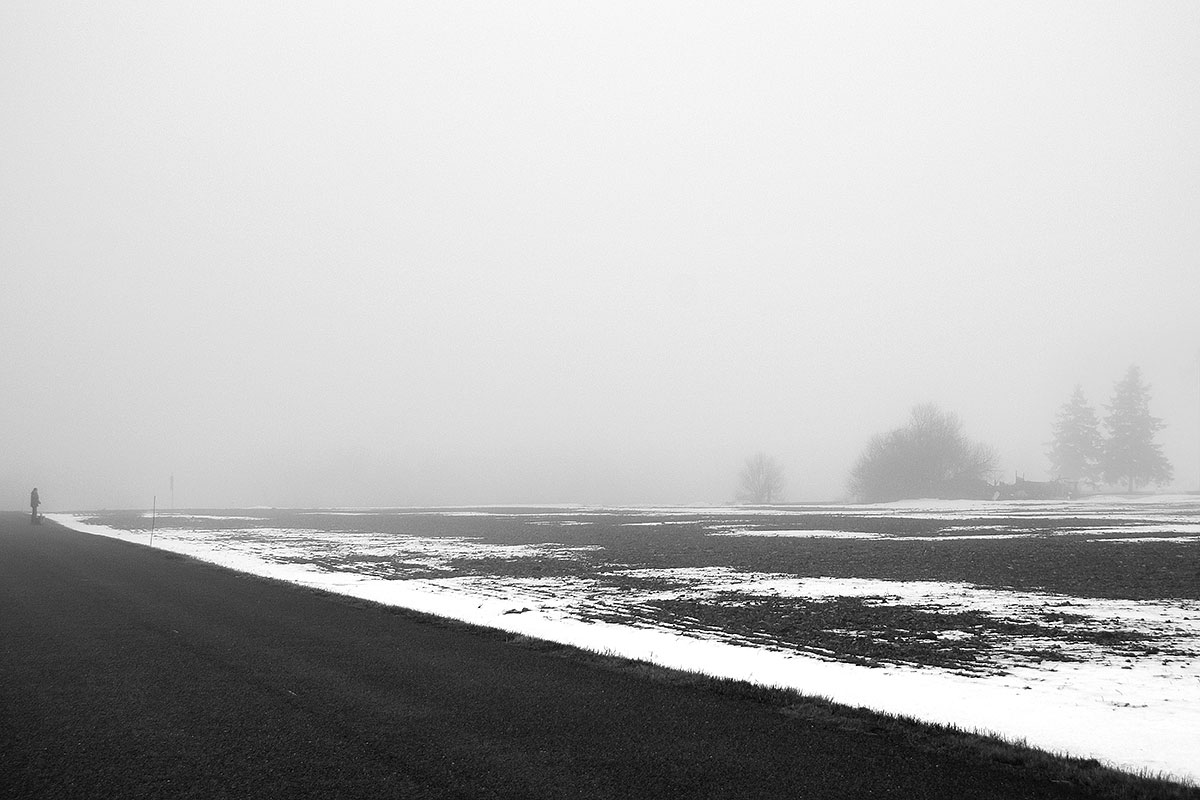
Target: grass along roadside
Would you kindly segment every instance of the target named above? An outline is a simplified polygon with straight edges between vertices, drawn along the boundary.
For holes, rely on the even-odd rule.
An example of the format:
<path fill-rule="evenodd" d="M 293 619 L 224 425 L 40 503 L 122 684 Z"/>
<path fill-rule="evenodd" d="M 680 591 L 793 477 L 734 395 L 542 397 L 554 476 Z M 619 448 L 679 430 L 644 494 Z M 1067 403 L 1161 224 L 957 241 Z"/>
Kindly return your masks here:
<path fill-rule="evenodd" d="M 1035 748 L 1020 742 L 950 726 L 928 723 L 906 717 L 838 704 L 824 697 L 806 695 L 797 691 L 663 667 L 659 665 L 526 636 L 343 595 L 321 589 L 309 590 L 326 598 L 356 607 L 373 608 L 431 625 L 460 630 L 596 668 L 659 683 L 691 687 L 754 702 L 788 716 L 866 736 L 900 739 L 932 756 L 952 755 L 986 765 L 1021 771 L 1036 778 L 1077 788 L 1088 796 L 1108 800 L 1200 800 L 1200 787 L 1185 784 L 1163 775 L 1128 772 L 1109 767 L 1095 759 L 1079 758 Z"/>

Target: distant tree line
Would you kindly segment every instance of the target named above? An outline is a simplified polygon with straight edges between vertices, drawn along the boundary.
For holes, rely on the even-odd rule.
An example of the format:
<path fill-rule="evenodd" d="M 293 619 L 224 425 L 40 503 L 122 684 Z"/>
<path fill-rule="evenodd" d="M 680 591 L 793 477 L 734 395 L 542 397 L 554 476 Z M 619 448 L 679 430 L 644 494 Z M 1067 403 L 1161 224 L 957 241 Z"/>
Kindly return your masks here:
<path fill-rule="evenodd" d="M 913 408 L 905 425 L 873 436 L 851 469 L 849 491 L 859 502 L 881 502 L 920 498 L 992 498 L 1003 487 L 988 479 L 997 468 L 997 453 L 991 446 L 971 440 L 964 432 L 960 418 L 930 402 Z M 1164 485 L 1172 480 L 1173 470 L 1154 437 L 1165 426 L 1149 412 L 1149 390 L 1137 366 L 1131 366 L 1115 387 L 1102 422 L 1078 385 L 1060 410 L 1052 428 L 1053 439 L 1048 452 L 1052 477 L 1078 491 L 1081 485 L 1122 485 L 1131 492 L 1148 484 Z M 738 502 L 759 504 L 780 502 L 783 489 L 783 470 L 775 460 L 762 452 L 747 459 L 739 476 Z"/>
<path fill-rule="evenodd" d="M 1053 437 L 1048 454 L 1053 474 L 1057 479 L 1077 484 L 1123 484 L 1129 493 L 1150 483 L 1160 485 L 1171 482 L 1174 470 L 1154 437 L 1164 426 L 1162 420 L 1151 415 L 1149 409 L 1149 387 L 1144 383 L 1138 366 L 1132 366 L 1116 385 L 1103 422 L 1103 435 L 1097 414 L 1088 402 L 1080 386 L 1076 386 L 1071 397 L 1062 407 L 1053 426 Z"/>
<path fill-rule="evenodd" d="M 1170 482 L 1174 471 L 1154 438 L 1164 423 L 1149 412 L 1149 390 L 1138 367 L 1133 365 L 1116 385 L 1103 424 L 1078 385 L 1057 415 L 1048 454 L 1054 479 L 1074 485 L 1122 485 L 1131 492 L 1150 483 L 1160 485 Z M 981 498 L 991 496 L 986 478 L 996 467 L 995 450 L 970 440 L 963 433 L 957 417 L 930 404 L 914 407 L 907 425 L 872 438 L 851 471 L 850 492 L 861 502 L 878 502 L 925 497 L 942 498 Z"/>

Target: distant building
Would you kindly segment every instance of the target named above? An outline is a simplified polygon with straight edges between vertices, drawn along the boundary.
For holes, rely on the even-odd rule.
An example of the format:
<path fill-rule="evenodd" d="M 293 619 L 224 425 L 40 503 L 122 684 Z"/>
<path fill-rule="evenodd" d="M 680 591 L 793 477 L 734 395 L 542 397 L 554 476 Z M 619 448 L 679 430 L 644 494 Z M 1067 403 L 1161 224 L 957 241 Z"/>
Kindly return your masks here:
<path fill-rule="evenodd" d="M 1054 500 L 1069 499 L 1077 495 L 1077 488 L 1074 482 L 1060 481 L 1029 481 L 1017 476 L 1012 484 L 997 483 L 992 487 L 994 491 L 991 499 L 1000 500 Z"/>

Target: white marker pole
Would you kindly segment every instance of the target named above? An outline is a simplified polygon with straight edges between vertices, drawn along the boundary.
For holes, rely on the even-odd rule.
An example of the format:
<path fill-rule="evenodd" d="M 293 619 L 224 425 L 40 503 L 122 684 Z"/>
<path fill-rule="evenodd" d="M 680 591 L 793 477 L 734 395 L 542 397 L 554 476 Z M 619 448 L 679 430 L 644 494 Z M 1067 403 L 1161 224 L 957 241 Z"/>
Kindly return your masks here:
<path fill-rule="evenodd" d="M 150 533 L 150 546 L 153 547 L 153 543 L 154 533 L 156 518 L 156 494 L 153 499 L 152 512 L 152 525 Z"/>

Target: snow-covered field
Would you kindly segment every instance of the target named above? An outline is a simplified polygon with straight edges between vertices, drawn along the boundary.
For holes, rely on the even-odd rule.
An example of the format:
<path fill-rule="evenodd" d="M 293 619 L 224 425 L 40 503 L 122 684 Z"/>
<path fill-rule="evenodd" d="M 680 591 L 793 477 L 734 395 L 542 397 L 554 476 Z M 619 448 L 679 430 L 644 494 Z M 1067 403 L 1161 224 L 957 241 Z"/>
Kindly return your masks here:
<path fill-rule="evenodd" d="M 1154 548 L 1159 559 L 1180 559 L 1200 573 L 1200 497 L 1185 496 L 1047 503 L 951 503 L 934 501 L 866 506 L 623 509 L 587 508 L 187 512 L 157 515 L 153 546 L 249 572 L 663 665 L 791 688 L 846 703 L 1001 735 L 1039 747 L 1197 783 L 1200 776 L 1200 600 L 1164 596 L 1149 600 L 1108 599 L 948 580 L 909 580 L 801 575 L 722 563 L 706 544 L 746 547 L 873 547 L 885 542 L 964 547 L 1064 536 L 1098 548 Z M 149 514 L 105 513 L 47 515 L 76 530 L 150 544 Z M 854 629 L 857 618 L 903 610 L 920 630 Z M 636 563 L 619 559 L 618 541 L 634 541 L 649 554 Z M 787 626 L 793 611 L 825 637 L 815 641 Z M 820 622 L 836 602 L 851 604 L 847 623 Z M 894 656 L 880 657 L 873 640 L 895 638 Z M 844 653 L 839 643 L 864 645 L 869 656 Z M 761 617 L 743 615 L 747 606 L 765 609 Z M 700 548 L 708 561 L 681 557 Z"/>

